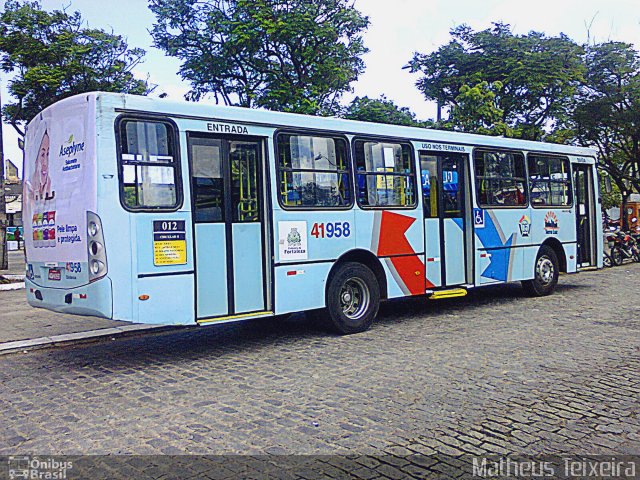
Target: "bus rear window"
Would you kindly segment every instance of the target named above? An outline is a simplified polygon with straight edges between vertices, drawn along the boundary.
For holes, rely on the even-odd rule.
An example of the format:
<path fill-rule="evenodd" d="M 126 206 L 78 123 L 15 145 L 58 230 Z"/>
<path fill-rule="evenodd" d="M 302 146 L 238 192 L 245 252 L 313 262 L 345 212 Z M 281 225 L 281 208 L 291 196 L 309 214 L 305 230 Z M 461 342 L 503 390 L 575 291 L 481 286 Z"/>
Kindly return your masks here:
<path fill-rule="evenodd" d="M 175 135 L 172 125 L 165 122 L 142 120 L 127 120 L 120 121 L 119 130 L 121 144 L 120 159 L 121 199 L 124 206 L 130 210 L 161 209 L 176 209 L 180 203 L 178 183 L 178 167 L 176 158 Z"/>

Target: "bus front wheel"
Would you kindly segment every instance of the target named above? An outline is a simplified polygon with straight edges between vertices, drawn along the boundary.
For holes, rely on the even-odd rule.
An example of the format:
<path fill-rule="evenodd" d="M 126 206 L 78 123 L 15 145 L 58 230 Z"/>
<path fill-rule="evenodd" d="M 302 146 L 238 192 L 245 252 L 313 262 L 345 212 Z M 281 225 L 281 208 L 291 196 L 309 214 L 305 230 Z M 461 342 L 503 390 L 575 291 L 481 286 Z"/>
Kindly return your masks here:
<path fill-rule="evenodd" d="M 543 296 L 551 294 L 554 290 L 557 284 L 559 275 L 559 264 L 557 256 L 554 250 L 546 245 L 542 245 L 539 251 L 536 259 L 534 271 L 534 278 L 531 280 L 523 281 L 522 284 L 526 292 L 531 296 Z"/>
<path fill-rule="evenodd" d="M 362 332 L 369 329 L 378 311 L 380 300 L 380 288 L 374 273 L 367 267 L 359 263 L 348 262 L 339 266 L 337 271 L 331 277 L 327 290 L 326 304 L 332 329 L 341 334 L 350 334 Z"/>

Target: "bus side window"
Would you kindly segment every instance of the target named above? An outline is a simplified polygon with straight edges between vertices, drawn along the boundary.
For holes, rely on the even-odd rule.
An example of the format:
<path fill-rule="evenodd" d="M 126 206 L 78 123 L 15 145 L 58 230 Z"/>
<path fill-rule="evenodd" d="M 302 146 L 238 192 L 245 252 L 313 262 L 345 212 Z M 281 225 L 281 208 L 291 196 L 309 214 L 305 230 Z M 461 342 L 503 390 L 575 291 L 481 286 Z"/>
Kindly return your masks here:
<path fill-rule="evenodd" d="M 361 207 L 396 207 L 400 208 L 415 207 L 417 203 L 416 194 L 416 175 L 412 157 L 412 145 L 401 143 L 391 143 L 373 140 L 355 140 L 355 155 L 358 185 L 363 184 L 363 189 L 358 188 L 358 202 Z"/>
<path fill-rule="evenodd" d="M 478 194 L 478 202 L 481 207 L 523 207 L 527 205 L 527 200 L 524 155 L 518 152 L 488 151 L 476 150 L 474 155 L 476 186 Z"/>
<path fill-rule="evenodd" d="M 159 121 L 148 121 L 125 119 L 119 123 L 121 146 L 120 159 L 122 184 L 121 193 L 121 199 L 124 206 L 132 210 L 157 209 L 173 209 L 177 208 L 181 200 L 179 196 L 180 191 L 177 179 L 177 161 L 175 157 L 174 132 L 171 124 Z"/>
<path fill-rule="evenodd" d="M 315 135 L 313 136 L 281 132 L 277 136 L 277 144 L 278 158 L 277 170 L 279 179 L 279 199 L 282 206 L 286 208 L 321 208 L 325 209 L 338 208 L 349 208 L 352 204 L 352 189 L 350 179 L 347 142 L 345 138 Z"/>
<path fill-rule="evenodd" d="M 549 207 L 565 207 L 572 205 L 571 179 L 569 174 L 570 170 L 568 157 L 558 157 L 533 154 L 529 154 L 528 159 L 529 179 L 531 198 L 531 202 L 534 207 L 539 206 L 544 208 Z"/>

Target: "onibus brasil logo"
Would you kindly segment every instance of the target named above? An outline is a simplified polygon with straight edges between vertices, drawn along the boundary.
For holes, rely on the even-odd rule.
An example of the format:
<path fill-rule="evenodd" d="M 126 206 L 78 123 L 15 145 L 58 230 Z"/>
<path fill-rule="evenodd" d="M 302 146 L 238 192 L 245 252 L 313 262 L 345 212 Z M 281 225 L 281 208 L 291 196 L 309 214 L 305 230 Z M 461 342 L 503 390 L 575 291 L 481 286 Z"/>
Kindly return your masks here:
<path fill-rule="evenodd" d="M 67 471 L 73 469 L 73 462 L 50 458 L 23 456 L 8 456 L 9 479 L 39 479 L 60 480 L 67 479 Z"/>

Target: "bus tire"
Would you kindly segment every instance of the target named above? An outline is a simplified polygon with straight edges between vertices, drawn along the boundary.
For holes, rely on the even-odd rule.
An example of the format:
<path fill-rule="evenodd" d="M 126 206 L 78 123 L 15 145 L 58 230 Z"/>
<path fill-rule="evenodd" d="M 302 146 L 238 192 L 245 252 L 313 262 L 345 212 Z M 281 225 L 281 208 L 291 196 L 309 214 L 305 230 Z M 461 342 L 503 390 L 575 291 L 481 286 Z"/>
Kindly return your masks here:
<path fill-rule="evenodd" d="M 380 288 L 374 273 L 367 267 L 362 264 L 354 262 L 346 262 L 338 267 L 337 271 L 332 275 L 327 288 L 326 299 L 327 310 L 332 329 L 336 332 L 344 335 L 362 332 L 369 329 L 378 312 L 380 300 Z"/>
<path fill-rule="evenodd" d="M 557 256 L 554 250 L 549 245 L 542 245 L 538 252 L 534 268 L 534 278 L 531 280 L 523 281 L 522 284 L 528 295 L 537 297 L 549 295 L 554 291 L 558 281 L 559 273 L 559 264 Z"/>

